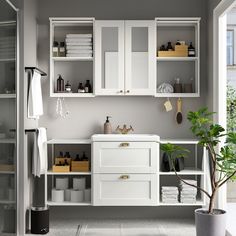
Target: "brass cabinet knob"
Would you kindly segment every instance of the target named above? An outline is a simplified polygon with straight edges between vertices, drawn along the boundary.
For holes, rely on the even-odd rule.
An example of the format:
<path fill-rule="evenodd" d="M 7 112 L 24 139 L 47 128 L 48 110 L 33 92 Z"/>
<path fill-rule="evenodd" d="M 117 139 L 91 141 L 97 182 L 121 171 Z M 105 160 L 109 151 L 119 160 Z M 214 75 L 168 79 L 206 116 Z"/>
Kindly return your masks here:
<path fill-rule="evenodd" d="M 121 142 L 120 147 L 127 147 L 131 144 L 127 143 L 122 143 Z"/>
<path fill-rule="evenodd" d="M 118 178 L 124 180 L 131 178 L 128 176 L 130 175 L 122 175 Z"/>

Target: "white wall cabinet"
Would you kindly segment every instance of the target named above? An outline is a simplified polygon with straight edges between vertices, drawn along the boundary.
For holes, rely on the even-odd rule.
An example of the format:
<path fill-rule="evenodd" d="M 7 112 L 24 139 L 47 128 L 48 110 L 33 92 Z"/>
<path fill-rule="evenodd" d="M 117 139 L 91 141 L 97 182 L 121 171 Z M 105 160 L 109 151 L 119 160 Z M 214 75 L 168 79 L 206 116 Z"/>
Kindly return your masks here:
<path fill-rule="evenodd" d="M 95 81 L 95 95 L 155 95 L 155 21 L 95 21 L 95 72 L 96 76 Z"/>

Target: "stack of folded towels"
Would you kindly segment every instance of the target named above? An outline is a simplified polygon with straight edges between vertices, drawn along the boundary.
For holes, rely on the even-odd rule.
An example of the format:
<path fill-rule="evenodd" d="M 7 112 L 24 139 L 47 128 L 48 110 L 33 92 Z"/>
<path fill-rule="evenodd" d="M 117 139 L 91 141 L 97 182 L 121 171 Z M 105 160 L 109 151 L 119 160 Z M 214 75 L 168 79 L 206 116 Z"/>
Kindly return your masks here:
<path fill-rule="evenodd" d="M 194 187 L 190 186 L 186 184 L 181 181 L 180 182 L 180 202 L 183 203 L 187 203 L 189 204 L 196 203 L 197 189 Z M 183 180 L 186 182 L 193 185 L 197 186 L 197 181 L 195 180 Z"/>
<path fill-rule="evenodd" d="M 15 57 L 15 46 L 16 42 L 15 41 L 15 37 L 13 36 L 8 36 L 4 37 L 0 37 L 0 59 L 14 59 Z"/>
<path fill-rule="evenodd" d="M 175 186 L 162 186 L 161 190 L 162 194 L 162 202 L 165 203 L 178 203 L 178 199 L 179 193 L 178 188 Z"/>
<path fill-rule="evenodd" d="M 93 56 L 92 39 L 92 34 L 67 34 L 66 37 L 65 41 L 66 43 L 66 56 L 69 57 L 91 57 Z"/>

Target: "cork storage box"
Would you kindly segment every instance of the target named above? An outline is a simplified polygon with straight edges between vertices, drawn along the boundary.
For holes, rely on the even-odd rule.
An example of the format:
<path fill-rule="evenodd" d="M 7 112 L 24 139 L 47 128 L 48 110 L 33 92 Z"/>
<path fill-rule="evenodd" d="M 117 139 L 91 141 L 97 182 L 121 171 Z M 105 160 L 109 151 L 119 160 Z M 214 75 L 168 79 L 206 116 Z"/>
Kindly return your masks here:
<path fill-rule="evenodd" d="M 71 171 L 74 172 L 89 172 L 90 170 L 89 165 L 89 161 L 71 161 Z"/>
<path fill-rule="evenodd" d="M 52 171 L 55 172 L 70 172 L 70 166 L 69 165 L 65 166 L 61 166 L 53 165 L 52 167 Z"/>

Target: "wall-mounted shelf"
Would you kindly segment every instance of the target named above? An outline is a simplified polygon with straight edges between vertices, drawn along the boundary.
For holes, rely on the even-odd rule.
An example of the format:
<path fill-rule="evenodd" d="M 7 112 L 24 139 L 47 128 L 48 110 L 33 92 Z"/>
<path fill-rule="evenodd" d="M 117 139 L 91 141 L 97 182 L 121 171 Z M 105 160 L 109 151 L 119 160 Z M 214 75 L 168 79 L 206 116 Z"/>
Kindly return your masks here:
<path fill-rule="evenodd" d="M 179 172 L 177 172 L 179 176 L 180 175 L 203 175 L 205 174 L 204 171 L 203 171 L 199 169 L 189 168 L 185 168 L 185 169 Z M 166 172 L 160 171 L 159 174 L 162 175 L 175 175 L 175 172 L 171 171 L 173 172 Z"/>
<path fill-rule="evenodd" d="M 0 171 L 0 175 L 14 175 L 16 173 L 13 171 Z"/>
<path fill-rule="evenodd" d="M 156 60 L 159 61 L 195 61 L 199 59 L 198 57 L 157 57 Z"/>
<path fill-rule="evenodd" d="M 75 97 L 82 98 L 91 98 L 95 97 L 95 95 L 90 93 L 54 93 L 50 96 L 53 97 L 57 97 L 68 98 L 66 97 L 75 98 Z"/>
<path fill-rule="evenodd" d="M 66 62 L 73 61 L 92 61 L 94 60 L 93 57 L 52 57 L 52 60 L 55 61 L 62 61 Z"/>
<path fill-rule="evenodd" d="M 166 203 L 160 202 L 159 205 L 162 206 L 181 206 L 179 207 L 184 206 L 203 206 L 205 205 L 204 201 L 200 200 L 197 200 L 196 203 L 179 203 L 181 202 L 175 203 Z"/>
<path fill-rule="evenodd" d="M 76 203 L 72 202 L 55 202 L 49 201 L 46 203 L 50 206 L 88 206 L 92 205 L 91 203 L 87 202 L 80 202 Z"/>
<path fill-rule="evenodd" d="M 5 99 L 16 98 L 16 94 L 0 94 L 0 99 Z"/>
<path fill-rule="evenodd" d="M 7 138 L 5 139 L 0 139 L 0 144 L 15 144 L 16 142 L 16 140 L 14 139 Z"/>
<path fill-rule="evenodd" d="M 51 144 L 91 144 L 91 139 L 53 139 L 51 140 L 50 140 L 46 143 Z"/>
<path fill-rule="evenodd" d="M 180 83 L 183 85 L 188 84 L 187 91 L 191 90 L 188 86 L 193 86 L 192 87 L 192 92 L 186 94 L 183 87 L 183 93 L 162 93 L 156 92 L 155 97 L 200 97 L 200 18 L 156 18 L 156 27 L 157 31 L 156 36 L 157 39 L 156 44 L 156 51 L 158 51 L 162 45 L 167 45 L 167 42 L 171 42 L 173 47 L 176 44 L 177 40 L 185 41 L 185 44 L 189 46 L 191 42 L 195 48 L 195 57 L 156 57 L 156 73 L 157 89 L 161 84 L 166 83 L 170 84 L 173 86 L 175 82 L 174 78 L 180 78 Z"/>
<path fill-rule="evenodd" d="M 48 172 L 47 170 L 47 175 L 91 175 L 91 172 L 52 172 L 50 169 Z"/>
<path fill-rule="evenodd" d="M 0 59 L 0 62 L 15 62 L 17 60 L 14 58 L 2 58 L 4 59 Z"/>

